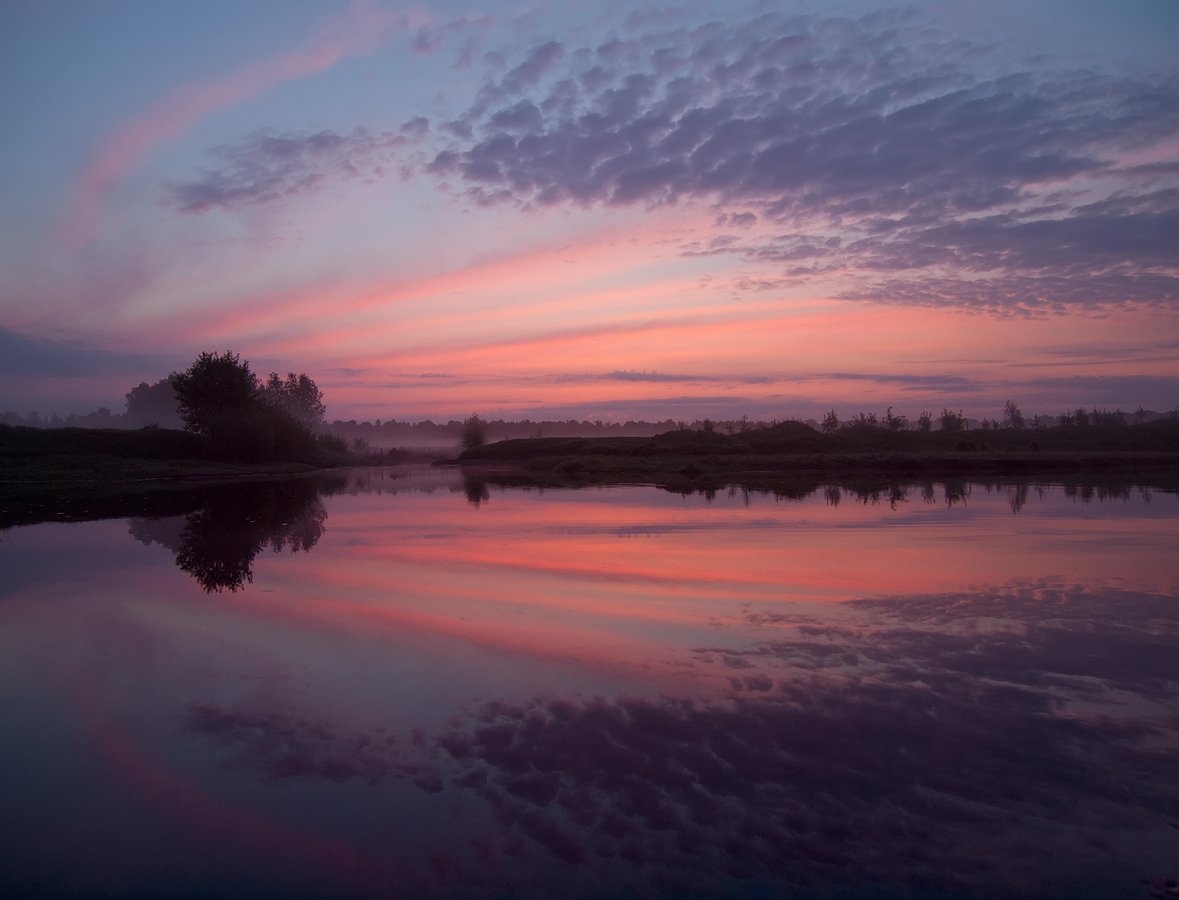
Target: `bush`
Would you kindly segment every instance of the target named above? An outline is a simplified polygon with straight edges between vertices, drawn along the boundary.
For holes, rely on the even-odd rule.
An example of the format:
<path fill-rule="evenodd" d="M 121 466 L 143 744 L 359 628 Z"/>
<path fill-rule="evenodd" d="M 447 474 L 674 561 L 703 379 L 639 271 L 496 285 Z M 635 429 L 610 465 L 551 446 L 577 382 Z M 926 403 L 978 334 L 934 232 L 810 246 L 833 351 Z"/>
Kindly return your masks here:
<path fill-rule="evenodd" d="M 203 352 L 188 369 L 173 376 L 172 384 L 178 403 L 179 413 L 188 430 L 214 438 L 232 426 L 233 419 L 243 416 L 257 404 L 257 381 L 246 362 L 242 362 L 238 356 L 229 352 L 222 355 Z"/>
<path fill-rule="evenodd" d="M 461 446 L 463 450 L 471 450 L 483 446 L 486 441 L 486 425 L 477 415 L 472 415 L 464 420 L 461 439 Z"/>
<path fill-rule="evenodd" d="M 965 426 L 965 418 L 960 410 L 955 413 L 947 408 L 943 408 L 940 418 L 940 428 L 942 432 L 955 432 L 962 431 Z"/>
<path fill-rule="evenodd" d="M 229 352 L 218 354 L 203 352 L 188 369 L 170 378 L 186 428 L 207 438 L 214 453 L 219 456 L 257 462 L 303 457 L 315 450 L 316 440 L 313 424 L 322 412 L 322 396 L 312 380 L 305 375 L 290 374 L 284 383 L 274 374 L 264 387 L 250 369 L 248 362 Z"/>

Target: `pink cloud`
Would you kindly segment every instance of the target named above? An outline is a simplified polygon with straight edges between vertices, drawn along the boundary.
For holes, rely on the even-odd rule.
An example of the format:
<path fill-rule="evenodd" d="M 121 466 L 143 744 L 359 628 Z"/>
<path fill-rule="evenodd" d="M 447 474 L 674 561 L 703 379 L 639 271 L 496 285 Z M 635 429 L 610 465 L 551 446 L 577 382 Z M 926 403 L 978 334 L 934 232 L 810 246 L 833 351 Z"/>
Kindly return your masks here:
<path fill-rule="evenodd" d="M 115 128 L 101 140 L 96 154 L 80 176 L 60 238 L 70 248 L 87 245 L 93 238 L 106 197 L 158 147 L 181 136 L 205 117 L 264 93 L 285 82 L 323 72 L 345 58 L 373 53 L 391 27 L 415 27 L 430 20 L 424 13 L 392 13 L 380 8 L 373 0 L 354 0 L 345 14 L 329 22 L 307 46 L 253 63 L 221 77 L 186 85 L 168 95 L 139 116 Z"/>
<path fill-rule="evenodd" d="M 679 274 L 672 279 L 638 272 L 638 281 L 619 287 L 618 279 L 651 264 L 649 230 L 610 227 L 573 238 L 563 237 L 432 269 L 432 259 L 417 259 L 407 264 L 418 273 L 387 274 L 360 282 L 334 271 L 299 284 L 235 297 L 232 304 L 195 306 L 185 311 L 159 310 L 167 326 L 141 319 L 148 332 L 161 328 L 200 336 L 203 340 L 249 346 L 251 354 L 294 355 L 303 358 L 328 346 L 348 348 L 350 357 L 364 354 L 376 336 L 390 335 L 403 347 L 409 334 L 421 335 L 424 344 L 447 343 L 477 324 L 485 335 L 503 334 L 525 327 L 535 328 L 539 318 L 563 319 L 573 310 L 599 318 L 607 309 L 634 310 L 656 298 L 693 289 L 698 277 Z M 512 298 L 502 304 L 484 299 L 500 295 Z M 192 282 L 176 285 L 182 293 L 198 285 Z M 451 301 L 478 298 L 476 307 Z M 325 327 L 324 312 L 332 310 L 332 324 Z M 595 282 L 609 282 L 609 287 L 593 288 Z M 259 266 L 267 260 L 264 252 L 258 256 Z"/>

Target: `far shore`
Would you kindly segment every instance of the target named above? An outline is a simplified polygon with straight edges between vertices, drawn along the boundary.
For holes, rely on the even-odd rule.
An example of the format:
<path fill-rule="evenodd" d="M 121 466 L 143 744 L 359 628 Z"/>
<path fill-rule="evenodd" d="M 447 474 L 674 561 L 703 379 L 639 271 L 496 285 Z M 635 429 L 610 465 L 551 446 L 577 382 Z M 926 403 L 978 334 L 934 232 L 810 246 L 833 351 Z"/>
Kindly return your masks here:
<path fill-rule="evenodd" d="M 1140 479 L 1164 488 L 1179 483 L 1179 417 L 1171 416 L 1148 423 L 1110 427 L 1069 427 L 945 432 L 849 428 L 826 434 L 798 421 L 730 434 L 682 428 L 651 437 L 572 438 L 548 437 L 504 440 L 469 449 L 456 456 L 440 453 L 423 456 L 406 450 L 359 454 L 321 452 L 301 459 L 257 461 L 219 458 L 193 434 L 170 430 L 40 429 L 0 425 L 0 500 L 9 505 L 76 491 L 92 496 L 173 489 L 245 479 L 271 479 L 311 475 L 344 467 L 428 462 L 458 466 L 465 476 L 507 483 L 557 484 L 652 483 L 676 489 L 705 489 L 729 483 L 766 486 L 798 479 L 815 480 L 866 477 L 892 479 L 1106 477 Z"/>
<path fill-rule="evenodd" d="M 847 428 L 828 435 L 797 421 L 731 434 L 682 429 L 647 438 L 534 438 L 503 441 L 468 450 L 458 458 L 465 473 L 498 481 L 513 480 L 555 484 L 646 482 L 689 489 L 732 482 L 753 486 L 802 478 L 813 480 L 870 477 L 896 479 L 1091 476 L 1141 477 L 1162 485 L 1179 481 L 1179 417 L 1144 424 L 1102 428 L 1055 428 L 959 431 L 951 433 Z"/>
<path fill-rule="evenodd" d="M 248 459 L 223 455 L 199 436 L 184 431 L 156 428 L 132 429 L 50 428 L 0 425 L 0 491 L 69 489 L 105 486 L 112 490 L 157 482 L 205 482 L 238 479 L 276 478 L 308 474 L 350 466 L 389 464 L 427 459 L 414 451 L 380 451 L 362 454 L 317 449 L 292 458 Z"/>

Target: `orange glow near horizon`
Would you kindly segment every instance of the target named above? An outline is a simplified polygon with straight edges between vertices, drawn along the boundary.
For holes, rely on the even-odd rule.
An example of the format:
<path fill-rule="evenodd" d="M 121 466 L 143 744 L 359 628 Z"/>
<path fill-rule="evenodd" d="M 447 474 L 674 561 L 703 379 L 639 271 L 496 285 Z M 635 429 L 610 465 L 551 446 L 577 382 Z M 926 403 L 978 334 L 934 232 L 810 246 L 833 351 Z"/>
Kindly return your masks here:
<path fill-rule="evenodd" d="M 740 307 L 688 307 L 680 314 L 627 313 L 609 323 L 479 341 L 442 341 L 428 347 L 406 346 L 338 362 L 359 374 L 323 379 L 330 398 L 393 417 L 476 411 L 508 415 L 534 405 L 597 404 L 606 409 L 612 402 L 647 399 L 658 409 L 658 398 L 701 392 L 739 396 L 731 415 L 739 417 L 743 400 L 781 401 L 783 418 L 792 415 L 791 401 L 805 399 L 849 413 L 892 406 L 913 416 L 919 409 L 966 408 L 969 414 L 998 416 L 1003 402 L 990 400 L 980 408 L 974 395 L 993 371 L 1008 371 L 1012 387 L 998 386 L 999 396 L 1021 398 L 1027 413 L 1056 413 L 1061 410 L 1027 394 L 1020 382 L 1050 368 L 1053 378 L 1088 377 L 1097 365 L 1104 376 L 1132 375 L 1140 364 L 1132 352 L 1102 360 L 1064 352 L 1054 361 L 1034 351 L 1054 341 L 1066 346 L 1087 325 L 1050 320 L 1028 320 L 1018 344 L 1003 341 L 1003 329 L 976 315 L 957 311 L 867 309 L 847 302 L 793 301 L 784 304 L 766 300 Z M 607 378 L 613 372 L 652 373 L 650 380 Z M 897 343 L 905 346 L 906 366 L 899 370 L 894 359 Z M 976 343 L 965 349 L 952 336 L 972 332 Z M 1110 334 L 1130 346 L 1135 336 L 1128 330 Z M 402 376 L 431 375 L 414 389 Z M 527 319 L 527 308 L 506 315 Z"/>
<path fill-rule="evenodd" d="M 707 16 L 682 7 L 682 33 L 657 17 L 640 24 L 617 9 L 563 13 L 544 7 L 529 19 L 369 0 L 350 0 L 331 12 L 305 7 L 271 22 L 265 10 L 193 7 L 171 21 L 145 11 L 142 27 L 162 29 L 151 43 L 93 11 L 78 16 L 78 76 L 65 65 L 42 71 L 32 55 L 10 54 L 9 64 L 45 94 L 16 111 L 12 189 L 0 352 L 12 371 L 0 388 L 0 408 L 17 416 L 122 411 L 128 390 L 185 368 L 202 352 L 234 352 L 260 372 L 305 372 L 324 389 L 329 420 L 499 418 L 676 421 L 809 418 L 960 409 L 973 420 L 997 418 L 1011 399 L 1029 416 L 1085 408 L 1169 411 L 1179 382 L 1177 270 L 1164 234 L 1174 203 L 1175 130 L 1147 111 L 1171 82 L 1147 67 L 1123 78 L 1122 46 L 1081 84 L 1051 64 L 991 99 L 1004 113 L 950 124 L 927 118 L 930 100 L 957 105 L 965 95 L 943 78 L 928 40 L 946 21 L 877 36 L 905 65 L 860 71 L 851 36 L 877 27 L 854 17 L 824 38 L 783 15 L 740 6 Z M 755 99 L 737 73 L 760 70 L 747 35 L 762 29 L 838 75 L 804 67 L 783 81 L 766 69 Z M 980 47 L 961 73 L 963 90 L 985 91 L 1013 62 Z M 53 10 L 30 10 L 13 24 L 48 59 L 59 47 Z M 685 52 L 709 30 L 726 35 L 732 79 L 706 76 L 700 54 Z M 632 54 L 596 69 L 587 60 L 629 33 Z M 940 128 L 978 127 L 979 139 L 948 153 Z M 230 21 L 239 39 L 231 48 L 215 41 Z M 914 167 L 900 182 L 895 159 Z M 834 101 L 807 107 L 807 93 Z M 1060 103 L 1040 102 L 1051 84 Z"/>
<path fill-rule="evenodd" d="M 1051 401 L 1056 388 L 1028 392 L 1038 380 L 1083 386 L 1086 378 L 1135 378 L 1144 363 L 1179 377 L 1179 364 L 1161 349 L 1148 359 L 1141 348 L 1179 325 L 1179 314 L 1156 310 L 1107 321 L 1103 348 L 1086 352 L 1095 320 L 1083 315 L 1010 320 L 961 309 L 893 306 L 829 298 L 819 283 L 806 290 L 748 286 L 749 265 L 710 258 L 705 269 L 681 255 L 678 242 L 707 223 L 704 213 L 690 208 L 619 219 L 591 216 L 571 231 L 567 218 L 554 217 L 552 233 L 514 244 L 506 233 L 487 246 L 452 252 L 447 266 L 425 257 L 401 260 L 344 278 L 336 271 L 292 279 L 285 288 L 262 288 L 232 303 L 206 301 L 218 293 L 220 275 L 194 271 L 192 284 L 175 283 L 183 308 L 169 308 L 145 295 L 137 307 L 142 341 L 153 344 L 160 328 L 201 335 L 217 349 L 236 349 L 262 373 L 275 369 L 308 371 L 324 390 L 330 418 L 439 419 L 478 413 L 491 418 L 718 419 L 818 418 L 831 407 L 844 416 L 891 407 L 907 416 L 948 407 L 979 418 L 1000 416 L 1005 399 L 1017 399 L 1027 415 L 1056 414 L 1072 406 Z M 165 373 L 143 373 L 141 380 L 153 380 Z"/>

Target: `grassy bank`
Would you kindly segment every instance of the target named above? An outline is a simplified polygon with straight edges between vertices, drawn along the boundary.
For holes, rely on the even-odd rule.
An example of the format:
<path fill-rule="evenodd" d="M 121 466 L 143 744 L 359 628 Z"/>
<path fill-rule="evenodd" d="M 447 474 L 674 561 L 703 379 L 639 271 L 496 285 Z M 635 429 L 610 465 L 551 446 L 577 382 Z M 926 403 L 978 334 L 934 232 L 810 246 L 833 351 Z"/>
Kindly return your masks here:
<path fill-rule="evenodd" d="M 45 429 L 17 426 L 0 426 L 0 528 L 46 520 L 82 520 L 110 515 L 171 515 L 175 509 L 187 510 L 195 501 L 188 493 L 224 484 L 229 491 L 244 481 L 261 481 L 298 475 L 309 475 L 353 461 L 347 456 L 318 451 L 298 459 L 253 463 L 226 458 L 199 436 L 184 431 L 156 428 L 135 430 L 67 428 Z"/>
<path fill-rule="evenodd" d="M 69 484 L 127 482 L 148 479 L 250 475 L 274 475 L 308 471 L 340 464 L 345 458 L 322 451 L 304 454 L 298 458 L 261 463 L 249 463 L 224 456 L 200 436 L 185 431 L 153 428 L 134 430 L 71 428 L 43 429 L 19 426 L 0 426 L 0 480 L 4 485 Z"/>
<path fill-rule="evenodd" d="M 731 481 L 765 483 L 802 476 L 822 479 L 867 474 L 896 478 L 1030 476 L 1066 475 L 1079 473 L 1149 476 L 1153 480 L 1179 478 L 1179 417 L 1139 425 L 943 432 L 890 431 L 878 428 L 845 428 L 828 435 L 796 421 L 735 434 L 686 430 L 673 431 L 649 438 L 541 438 L 508 440 L 465 451 L 459 461 L 467 471 L 494 471 L 507 478 L 513 472 L 550 483 L 653 482 L 666 485 L 697 486 Z"/>
<path fill-rule="evenodd" d="M 555 484 L 646 482 L 697 488 L 731 482 L 768 484 L 797 477 L 829 479 L 869 475 L 896 478 L 1027 476 L 1040 477 L 1081 473 L 1146 477 L 1160 485 L 1179 478 L 1179 416 L 1137 425 L 939 432 L 896 431 L 867 427 L 848 427 L 826 434 L 797 421 L 732 434 L 682 429 L 650 437 L 512 439 L 465 451 L 458 460 L 467 472 L 496 472 L 500 478 Z M 129 430 L 0 426 L 0 493 L 9 498 L 71 490 L 110 495 L 141 483 L 276 477 L 336 467 L 400 461 L 396 452 L 369 458 L 318 448 L 290 459 L 261 463 L 228 459 L 197 434 L 167 429 Z"/>

